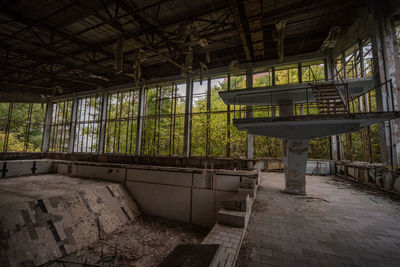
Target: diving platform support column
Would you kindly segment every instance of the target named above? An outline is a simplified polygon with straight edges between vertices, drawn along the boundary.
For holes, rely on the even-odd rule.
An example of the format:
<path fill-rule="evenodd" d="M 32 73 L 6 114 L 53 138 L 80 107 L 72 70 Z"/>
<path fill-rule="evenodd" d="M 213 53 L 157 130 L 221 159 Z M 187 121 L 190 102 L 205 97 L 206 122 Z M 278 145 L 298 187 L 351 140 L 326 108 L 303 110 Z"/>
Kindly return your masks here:
<path fill-rule="evenodd" d="M 284 193 L 295 194 L 306 194 L 306 180 L 305 182 L 306 166 L 308 157 L 308 153 L 310 140 L 308 139 L 288 139 L 282 138 L 282 155 L 284 164 L 285 184 L 285 188 L 283 191 Z M 291 101 L 286 101 L 279 103 L 279 112 L 281 117 L 288 116 L 293 116 L 293 105 Z"/>

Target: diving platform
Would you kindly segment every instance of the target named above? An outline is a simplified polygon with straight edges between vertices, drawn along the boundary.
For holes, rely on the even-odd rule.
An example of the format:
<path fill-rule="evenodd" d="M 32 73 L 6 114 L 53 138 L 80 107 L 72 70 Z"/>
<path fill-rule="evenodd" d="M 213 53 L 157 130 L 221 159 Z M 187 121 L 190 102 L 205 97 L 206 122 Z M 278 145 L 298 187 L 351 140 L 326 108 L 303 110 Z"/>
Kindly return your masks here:
<path fill-rule="evenodd" d="M 270 87 L 250 88 L 238 90 L 218 92 L 225 104 L 235 106 L 233 123 L 239 130 L 246 131 L 250 134 L 278 138 L 282 138 L 282 149 L 285 177 L 285 193 L 296 194 L 306 194 L 306 188 L 305 175 L 310 139 L 358 131 L 363 127 L 374 124 L 400 118 L 400 112 L 394 110 L 393 95 L 393 88 L 390 80 L 378 85 L 373 77 L 354 79 L 348 79 L 340 81 L 327 81 L 286 85 L 281 85 Z M 387 98 L 388 107 L 384 110 L 377 110 L 376 88 L 383 85 L 390 86 L 391 99 Z M 258 114 L 265 117 L 256 117 L 248 116 L 248 106 L 257 106 Z M 263 112 L 262 106 L 266 106 L 265 114 L 259 114 Z M 238 106 L 238 117 L 236 111 L 236 106 Z"/>
<path fill-rule="evenodd" d="M 363 127 L 377 123 L 400 118 L 400 112 L 373 112 L 369 113 L 340 114 L 324 115 L 315 115 L 295 116 L 273 117 L 251 118 L 234 119 L 233 123 L 239 130 L 246 131 L 251 134 L 271 137 L 293 139 L 309 139 L 340 134 L 350 132 L 358 131 Z"/>
<path fill-rule="evenodd" d="M 317 102 L 318 95 L 313 90 L 313 86 L 328 87 L 336 87 L 339 92 L 345 97 L 347 93 L 345 87 L 347 86 L 349 93 L 353 96 L 357 96 L 367 92 L 376 86 L 376 80 L 372 77 L 365 77 L 367 78 L 351 79 L 345 79 L 344 84 L 339 81 L 325 81 L 314 83 L 303 83 L 252 88 L 241 89 L 235 90 L 218 92 L 225 104 L 230 105 L 245 105 L 249 106 L 270 105 L 279 105 L 280 103 L 289 101 L 294 104 L 301 104 L 309 102 Z"/>

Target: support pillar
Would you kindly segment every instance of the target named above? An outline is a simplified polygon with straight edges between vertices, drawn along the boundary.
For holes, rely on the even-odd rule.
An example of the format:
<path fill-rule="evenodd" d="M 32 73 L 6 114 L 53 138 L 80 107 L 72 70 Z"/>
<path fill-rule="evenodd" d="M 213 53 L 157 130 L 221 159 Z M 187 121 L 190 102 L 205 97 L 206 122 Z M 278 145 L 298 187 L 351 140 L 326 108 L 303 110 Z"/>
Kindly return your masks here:
<path fill-rule="evenodd" d="M 184 156 L 186 157 L 190 157 L 191 151 L 191 127 L 192 111 L 193 89 L 193 82 L 192 75 L 189 71 L 187 74 L 186 87 L 186 95 L 185 112 L 184 133 Z"/>
<path fill-rule="evenodd" d="M 106 125 L 107 107 L 108 99 L 108 95 L 105 89 L 103 88 L 102 102 L 101 111 L 100 131 L 99 134 L 99 141 L 98 154 L 103 154 L 105 149 L 105 145 Z"/>
<path fill-rule="evenodd" d="M 142 154 L 142 147 L 143 127 L 144 107 L 145 93 L 144 91 L 145 89 L 142 82 L 140 82 L 139 89 L 139 96 L 138 113 L 136 133 L 136 146 L 135 155 L 137 156 L 141 156 Z"/>
<path fill-rule="evenodd" d="M 292 139 L 283 139 L 282 143 L 284 166 L 285 182 L 285 186 L 284 193 L 297 194 L 306 194 L 306 183 L 305 178 L 307 161 L 308 157 L 308 153 L 310 140 L 308 139 L 300 139 L 296 140 Z"/>
<path fill-rule="evenodd" d="M 42 153 L 45 153 L 49 151 L 50 140 L 51 134 L 51 128 L 53 109 L 53 103 L 52 101 L 48 101 L 47 103 L 45 120 L 44 127 L 43 137 L 42 146 Z"/>
<path fill-rule="evenodd" d="M 249 159 L 253 159 L 254 155 L 254 135 L 248 133 L 247 136 L 247 158 Z M 253 78 L 252 71 L 253 70 L 249 69 L 246 74 L 246 87 L 248 88 L 252 88 L 253 86 Z M 246 118 L 252 118 L 253 116 L 253 111 L 252 106 L 246 106 Z"/>
<path fill-rule="evenodd" d="M 72 100 L 72 106 L 71 121 L 71 125 L 69 135 L 69 141 L 68 148 L 67 152 L 70 153 L 74 152 L 75 136 L 76 125 L 77 113 L 78 99 L 75 93 Z"/>
<path fill-rule="evenodd" d="M 284 164 L 285 184 L 285 188 L 283 191 L 284 193 L 295 194 L 306 194 L 306 189 L 305 187 L 306 183 L 305 178 L 307 161 L 308 157 L 308 153 L 310 140 L 308 139 L 286 139 L 282 138 L 282 155 Z M 290 101 L 282 101 L 279 105 L 279 112 L 281 117 L 287 116 L 291 116 L 294 114 L 293 103 Z"/>

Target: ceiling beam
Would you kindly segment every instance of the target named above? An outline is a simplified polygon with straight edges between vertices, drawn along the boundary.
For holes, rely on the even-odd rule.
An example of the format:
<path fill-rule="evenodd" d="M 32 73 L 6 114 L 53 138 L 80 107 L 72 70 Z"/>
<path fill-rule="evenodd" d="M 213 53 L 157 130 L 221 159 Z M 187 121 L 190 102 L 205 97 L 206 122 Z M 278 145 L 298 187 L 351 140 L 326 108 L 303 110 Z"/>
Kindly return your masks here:
<path fill-rule="evenodd" d="M 46 73 L 35 71 L 30 70 L 26 70 L 22 68 L 13 67 L 8 65 L 2 64 L 1 63 L 1 68 L 4 69 L 11 70 L 18 73 L 25 73 L 32 74 L 37 76 L 44 77 L 57 80 L 62 80 L 77 83 L 87 85 L 96 86 L 100 85 L 98 83 L 88 82 L 90 81 L 79 80 L 67 77 L 62 76 L 58 76 L 51 73 Z"/>
<path fill-rule="evenodd" d="M 148 44 L 135 34 L 136 35 L 130 35 L 132 34 L 124 30 L 122 26 L 117 22 L 109 19 L 103 16 L 96 11 L 91 8 L 86 2 L 75 0 L 75 1 L 79 2 L 79 5 L 83 8 L 89 12 L 94 16 L 105 23 L 121 33 L 122 37 L 126 40 L 126 35 L 129 35 L 130 39 L 132 39 L 145 49 L 157 54 L 163 59 L 171 63 L 180 69 L 183 66 L 170 56 L 166 54 L 161 53 L 150 45 Z"/>
<path fill-rule="evenodd" d="M 238 31 L 246 57 L 247 62 L 248 61 L 251 61 L 251 56 L 244 28 L 239 12 L 238 6 L 236 0 L 230 0 L 230 3 L 233 17 Z"/>

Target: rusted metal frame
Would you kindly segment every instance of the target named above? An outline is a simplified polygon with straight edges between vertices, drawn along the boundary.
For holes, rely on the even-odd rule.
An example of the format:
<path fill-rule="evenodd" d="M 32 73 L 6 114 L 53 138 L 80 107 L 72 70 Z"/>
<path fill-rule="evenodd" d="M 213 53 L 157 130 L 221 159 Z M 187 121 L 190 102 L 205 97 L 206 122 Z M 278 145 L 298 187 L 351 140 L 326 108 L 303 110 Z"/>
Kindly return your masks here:
<path fill-rule="evenodd" d="M 237 4 L 236 0 L 230 0 L 230 4 L 232 12 L 233 17 L 236 24 L 237 29 L 240 37 L 247 61 L 251 61 L 252 59 L 250 52 L 250 50 L 247 42 L 246 35 L 242 21 L 240 17 L 239 9 Z"/>
<path fill-rule="evenodd" d="M 76 56 L 90 51 L 101 49 L 117 42 L 120 38 L 117 39 L 109 40 L 97 45 L 89 44 L 85 49 L 72 52 L 72 54 Z M 139 36 L 146 33 L 146 31 L 143 31 L 138 33 L 136 32 L 129 33 L 125 36 L 126 40 L 131 38 L 129 37 L 134 36 Z M 43 63 L 49 64 L 60 60 L 60 57 L 55 57 L 50 60 L 52 61 L 47 61 Z M 99 24 L 92 27 L 90 28 L 96 28 L 102 26 L 107 23 L 103 22 Z M 164 25 L 164 27 L 172 25 L 177 23 L 180 21 L 176 21 L 167 25 Z M 222 6 L 224 7 L 216 9 L 213 11 L 218 11 L 226 8 L 226 6 Z M 112 59 L 113 57 L 113 53 L 109 54 L 109 58 L 107 59 Z M 200 14 L 196 17 L 199 17 L 209 13 L 210 12 L 207 12 L 203 14 Z M 59 41 L 64 41 L 69 39 L 71 38 L 66 38 L 68 39 L 63 39 Z M 147 7 L 143 7 L 142 10 L 148 9 L 147 8 Z M 120 17 L 121 18 L 128 15 L 130 14 L 127 14 Z M 148 6 L 152 6 L 154 5 L 150 5 Z M 62 56 L 61 59 L 63 58 Z"/>
<path fill-rule="evenodd" d="M 90 129 L 91 133 L 90 137 L 91 143 L 90 141 L 90 146 L 87 147 L 89 148 L 88 151 L 90 148 L 90 153 L 96 152 L 97 151 L 93 151 L 93 142 L 94 140 L 98 140 L 98 136 L 95 137 L 95 133 L 97 132 L 96 123 L 97 125 L 97 93 L 95 96 L 94 94 L 91 98 L 94 103 L 93 108 L 91 104 L 92 115 L 89 117 L 90 121 Z"/>
<path fill-rule="evenodd" d="M 83 141 L 85 128 L 85 124 L 83 123 L 82 125 L 82 121 L 84 122 L 86 120 L 86 116 L 87 112 L 86 113 L 87 107 L 87 97 L 83 97 L 85 98 L 81 98 L 81 105 L 84 105 L 83 114 L 83 120 L 81 116 L 80 118 L 81 122 L 80 124 L 82 131 L 79 137 L 80 141 L 80 152 L 84 152 L 83 149 Z"/>
<path fill-rule="evenodd" d="M 196 19 L 196 20 L 205 22 L 209 23 L 206 27 L 198 31 L 200 34 L 203 33 L 208 30 L 212 30 L 221 28 L 221 23 L 226 25 L 222 25 L 224 26 L 231 26 L 235 24 L 224 23 L 230 17 L 231 11 L 230 13 L 227 9 L 223 14 L 216 19 L 217 20 L 211 21 L 203 19 Z M 218 26 L 211 28 L 209 27 L 214 25 L 218 25 Z M 222 22 L 219 22 L 219 20 L 222 20 Z"/>
<path fill-rule="evenodd" d="M 113 140 L 112 148 L 112 152 L 109 153 L 116 153 L 116 137 L 117 117 L 118 110 L 119 96 L 119 91 L 117 91 L 116 94 L 116 100 L 114 112 L 115 116 L 114 120 L 113 118 L 112 120 L 110 116 L 110 120 L 114 123 L 112 123 L 114 126 L 112 132 L 112 142 Z M 112 105 L 112 102 L 111 103 Z"/>
<path fill-rule="evenodd" d="M 135 111 L 136 105 L 135 101 L 136 99 L 135 95 L 136 91 L 134 90 L 130 90 L 130 102 L 129 109 L 133 110 L 131 112 L 131 114 L 128 110 L 128 117 L 127 128 L 130 130 L 127 130 L 127 136 L 129 136 L 129 154 L 132 155 L 136 153 L 132 151 L 133 135 L 134 134 L 132 133 L 137 131 L 136 127 L 134 130 L 134 122 L 135 122 L 137 118 L 135 115 Z M 136 143 L 136 137 L 135 139 L 135 145 Z M 136 126 L 137 128 L 137 123 Z M 134 149 L 135 151 L 135 146 Z"/>
<path fill-rule="evenodd" d="M 367 148 L 368 144 L 367 137 L 367 132 L 366 134 L 367 127 L 362 127 L 364 128 L 361 128 L 362 151 L 362 161 L 364 162 L 368 162 L 368 157 Z"/>
<path fill-rule="evenodd" d="M 93 85 L 97 86 L 97 84 L 85 81 L 79 80 L 74 79 L 62 76 L 56 76 L 53 74 L 33 71 L 32 68 L 45 64 L 44 62 L 40 62 L 33 67 L 29 70 L 22 69 L 13 67 L 8 65 L 4 65 L 1 67 L 8 69 L 12 71 L 12 73 L 17 72 L 33 73 L 38 76 L 53 78 L 58 78 L 62 80 L 70 81 L 83 84 Z M 102 66 L 96 63 L 89 62 L 65 52 L 62 52 L 56 49 L 49 46 L 44 46 L 35 42 L 25 40 L 13 37 L 12 39 L 38 47 L 43 48 L 56 54 L 66 57 L 71 58 L 79 62 L 83 62 L 83 63 L 96 66 L 101 69 L 103 69 L 103 72 L 109 74 L 109 70 L 107 70 Z M 3 35 L 7 37 L 11 37 L 9 35 L 4 33 L 0 33 L 0 35 Z M 60 65 L 70 65 L 64 62 L 59 62 Z M 10 75 L 9 72 L 4 75 Z M 33 56 L 27 55 L 31 58 Z M 33 57 L 38 58 L 37 55 Z M 57 58 L 60 59 L 60 57 Z M 36 61 L 38 60 L 33 60 Z"/>
<path fill-rule="evenodd" d="M 108 92 L 107 102 L 106 107 L 107 105 L 106 123 L 106 132 L 107 138 L 105 138 L 105 147 L 104 151 L 105 153 L 109 153 L 111 149 L 110 148 L 110 142 L 111 144 L 110 137 L 110 133 L 111 115 L 111 101 L 113 94 L 109 93 Z"/>
<path fill-rule="evenodd" d="M 163 88 L 160 84 L 157 98 L 158 102 L 158 111 L 156 121 L 157 119 L 157 128 L 156 137 L 157 142 L 153 145 L 156 145 L 157 151 L 156 155 L 160 155 L 160 140 L 161 122 L 161 116 L 162 108 L 161 110 L 162 104 L 162 92 Z"/>
<path fill-rule="evenodd" d="M 25 73 L 32 74 L 38 76 L 44 77 L 52 79 L 56 79 L 63 80 L 68 82 L 72 82 L 82 84 L 94 86 L 95 86 L 99 85 L 96 83 L 85 81 L 75 79 L 62 76 L 57 76 L 51 73 L 45 73 L 36 71 L 28 70 L 7 65 L 2 64 L 1 67 L 5 69 L 13 70 L 14 72 L 21 73 Z M 61 65 L 64 63 L 60 63 Z"/>
<path fill-rule="evenodd" d="M 91 128 L 91 138 L 90 151 L 92 154 L 93 150 L 93 144 L 94 140 L 98 140 L 99 137 L 96 134 L 96 139 L 94 139 L 95 137 L 95 133 L 96 133 L 98 128 L 96 126 L 98 122 L 98 114 L 99 114 L 97 109 L 98 101 L 98 96 L 97 94 L 92 97 L 93 99 L 94 97 L 94 106 L 90 108 L 93 109 L 93 114 L 91 120 L 92 127 Z M 96 152 L 95 150 L 94 152 Z"/>
<path fill-rule="evenodd" d="M 364 60 L 363 43 L 361 39 L 360 39 L 358 43 L 358 46 L 360 58 L 360 65 L 361 77 L 365 77 L 366 75 L 364 61 Z"/>
<path fill-rule="evenodd" d="M 119 0 L 117 0 L 117 3 L 128 13 L 132 16 L 132 18 L 136 20 L 138 16 L 139 17 L 144 21 L 151 27 L 159 30 L 155 33 L 165 42 L 166 41 L 168 46 L 170 45 L 168 41 L 170 36 L 166 36 L 162 31 L 163 31 L 162 25 L 159 24 L 157 20 L 146 14 L 134 1 L 130 1 L 130 3 L 134 5 L 134 8 L 138 10 L 134 12 L 133 12 L 131 8 L 123 2 Z M 175 45 L 173 46 L 175 50 L 179 50 L 178 49 Z"/>
<path fill-rule="evenodd" d="M 352 163 L 354 160 L 353 151 L 352 138 L 352 134 L 350 133 L 345 134 L 347 135 L 348 152 L 349 154 L 349 159 Z"/>
<path fill-rule="evenodd" d="M 28 149 L 29 138 L 30 132 L 32 115 L 33 103 L 31 103 L 29 104 L 28 113 L 28 124 L 26 126 L 26 133 L 25 140 L 24 151 L 25 153 Z"/>
<path fill-rule="evenodd" d="M 302 83 L 302 66 L 300 61 L 298 64 L 297 70 L 298 68 L 298 83 Z"/>
<path fill-rule="evenodd" d="M 78 129 L 75 129 L 75 142 L 74 147 L 77 149 L 73 151 L 77 152 L 84 152 L 80 149 L 82 141 L 82 137 L 80 133 L 82 129 L 82 119 L 83 101 L 83 97 L 77 99 L 77 104 L 79 109 L 79 113 L 77 118 L 77 124 Z M 83 115 L 84 117 L 84 114 Z"/>
<path fill-rule="evenodd" d="M 94 145 L 95 152 L 98 152 L 98 143 L 100 138 L 99 133 L 99 132 L 101 125 L 101 95 L 96 95 L 95 98 L 95 107 L 94 109 L 96 113 L 94 120 L 93 127 L 92 139 L 91 148 L 92 153 L 93 151 L 93 146 L 94 142 L 97 142 L 95 146 Z M 93 140 L 93 138 L 95 135 L 97 139 Z"/>
<path fill-rule="evenodd" d="M 131 123 L 129 147 L 129 154 L 131 155 L 135 154 L 136 148 L 136 144 L 137 136 L 136 131 L 137 133 L 138 122 L 137 117 L 135 113 L 135 107 L 136 103 L 135 102 L 136 98 L 135 95 L 136 91 L 132 90 L 131 91 L 131 97 L 132 95 L 131 103 L 132 115 L 130 119 L 129 119 Z M 133 134 L 135 131 L 135 143 L 134 152 L 132 152 Z M 137 122 L 136 127 L 136 129 L 133 129 L 134 124 L 135 120 Z M 139 112 L 139 108 L 138 106 L 138 110 Z"/>
<path fill-rule="evenodd" d="M 88 116 L 87 121 L 85 118 L 84 127 L 86 131 L 86 138 L 85 151 L 87 154 L 88 150 L 88 142 L 90 126 L 91 108 L 92 101 L 92 97 L 86 97 L 86 99 L 89 99 Z M 87 129 L 86 127 L 87 124 Z M 86 101 L 87 103 L 87 100 Z"/>
<path fill-rule="evenodd" d="M 171 89 L 171 96 L 172 94 L 171 101 L 170 122 L 170 131 L 169 150 L 169 154 L 170 156 L 174 153 L 173 146 L 175 130 L 175 121 L 176 113 L 175 115 L 176 107 L 176 85 L 173 83 L 172 82 Z"/>
<path fill-rule="evenodd" d="M 121 99 L 120 100 L 119 114 L 118 123 L 118 135 L 117 150 L 117 154 L 120 154 L 120 145 L 121 127 L 122 113 L 123 107 L 124 93 L 122 92 L 120 92 Z M 117 113 L 116 116 L 117 118 Z"/>
<path fill-rule="evenodd" d="M 45 22 L 50 18 L 55 16 L 60 13 L 65 11 L 75 5 L 71 3 L 69 3 L 69 4 L 63 7 L 48 15 L 44 18 L 39 21 L 38 21 L 32 25 L 28 25 L 24 28 L 14 33 L 13 32 L 13 36 L 17 36 L 16 35 L 21 33 L 25 31 L 30 29 L 32 30 L 33 28 L 38 26 Z M 25 23 L 22 24 L 26 25 Z M 14 19 L 15 21 L 15 18 Z"/>
<path fill-rule="evenodd" d="M 13 108 L 14 103 L 12 101 L 10 104 L 9 102 L 9 107 L 8 111 L 7 120 L 6 126 L 5 135 L 3 146 L 3 151 L 6 152 L 8 151 L 8 142 L 10 129 L 11 125 L 11 121 Z"/>
<path fill-rule="evenodd" d="M 139 122 L 138 121 L 136 118 L 134 113 L 135 109 L 135 91 L 133 90 L 131 90 L 132 96 L 132 115 L 131 120 L 133 126 L 133 122 L 135 121 Z M 130 149 L 129 147 L 130 154 L 135 154 L 133 153 L 132 152 L 132 148 L 133 132 L 138 130 L 136 129 L 131 129 L 130 134 Z M 135 141 L 138 139 L 137 134 L 135 134 Z M 135 143 L 135 151 L 136 149 L 136 141 Z M 139 106 L 138 108 L 138 114 L 139 112 Z M 135 127 L 138 127 L 138 123 L 137 126 Z"/>
<path fill-rule="evenodd" d="M 153 137 L 153 141 L 152 148 L 151 150 L 153 155 L 155 154 L 156 138 L 157 119 L 158 117 L 156 112 L 158 109 L 158 99 L 159 85 L 157 85 L 156 88 L 156 93 L 154 105 L 154 120 Z"/>
<path fill-rule="evenodd" d="M 368 144 L 368 148 L 369 162 L 373 163 L 373 151 L 372 147 L 371 134 L 370 125 L 369 125 L 366 127 L 367 131 L 367 137 L 366 137 Z"/>
<path fill-rule="evenodd" d="M 7 14 L 9 14 L 17 21 L 25 25 L 29 28 L 42 24 L 41 27 L 45 29 L 50 32 L 63 37 L 67 39 L 70 35 L 64 32 L 58 28 L 51 26 L 47 24 L 44 24 L 43 25 L 43 21 L 37 21 L 31 18 L 29 18 L 23 15 L 12 10 L 7 9 Z M 71 42 L 79 46 L 86 45 L 92 45 L 80 39 L 75 38 L 71 38 Z M 104 51 L 101 52 L 106 54 L 104 55 L 106 55 L 110 54 L 108 53 L 110 52 Z M 16 36 L 12 36 L 13 39 Z"/>
<path fill-rule="evenodd" d="M 60 137 L 56 139 L 57 144 L 56 145 L 56 150 L 59 152 L 63 152 L 61 142 L 62 144 L 62 138 L 64 130 L 64 123 L 63 110 L 65 106 L 66 101 L 63 101 L 59 103 L 59 109 L 58 114 L 59 112 L 59 118 L 57 127 L 57 131 L 56 136 L 60 135 L 58 136 Z"/>
<path fill-rule="evenodd" d="M 129 35 L 130 33 L 124 30 L 121 25 L 117 22 L 113 20 L 110 20 L 104 17 L 96 11 L 89 7 L 86 3 L 80 2 L 80 6 L 88 11 L 94 16 L 105 23 L 121 33 L 123 35 Z M 134 35 L 130 38 L 142 46 L 147 47 L 148 50 L 152 52 L 157 54 L 175 66 L 181 68 L 181 64 L 177 62 L 169 56 L 165 55 L 161 53 L 156 49 L 150 45 L 145 43 L 145 42 L 136 35 Z"/>
<path fill-rule="evenodd" d="M 211 78 L 208 78 L 207 83 L 206 102 L 206 145 L 206 155 L 204 156 L 208 157 L 211 155 L 210 138 L 210 134 L 211 114 Z"/>
<path fill-rule="evenodd" d="M 83 152 L 82 148 L 83 144 L 83 137 L 84 125 L 82 124 L 85 120 L 85 113 L 83 105 L 84 102 L 86 106 L 86 101 L 85 97 L 82 97 L 78 100 L 80 101 L 79 104 L 80 108 L 79 113 L 79 121 L 78 126 L 79 124 L 79 129 L 77 132 L 75 129 L 76 133 L 75 135 L 78 142 L 75 144 L 77 145 L 76 147 L 79 152 Z M 83 118 L 82 116 L 83 114 Z M 81 133 L 82 131 L 82 135 Z"/>
<path fill-rule="evenodd" d="M 81 141 L 79 133 L 81 128 L 81 122 L 82 104 L 82 98 L 78 98 L 77 101 L 77 115 L 76 126 L 74 136 L 75 134 L 74 151 L 77 152 L 78 152 L 79 145 Z"/>
<path fill-rule="evenodd" d="M 231 134 L 230 130 L 231 118 L 230 114 L 231 114 L 230 106 L 228 103 L 227 108 L 227 141 L 228 139 L 226 146 L 226 156 L 229 157 L 230 157 L 231 147 Z M 230 75 L 228 72 L 228 81 L 227 90 L 230 91 L 230 85 L 231 87 L 230 79 Z M 234 108 L 235 110 L 235 105 Z"/>
<path fill-rule="evenodd" d="M 67 128 L 66 126 L 68 122 L 68 115 L 67 115 L 69 107 L 69 101 L 66 101 L 66 105 L 64 102 L 63 117 L 63 129 L 62 140 L 63 152 L 65 152 L 65 141 L 67 132 Z"/>
<path fill-rule="evenodd" d="M 132 100 L 132 96 L 133 92 L 134 91 L 130 90 L 128 92 L 127 90 L 128 98 L 128 109 L 127 111 L 128 113 L 126 118 L 124 118 L 126 121 L 126 127 L 125 144 L 125 153 L 123 154 L 131 154 L 130 152 L 131 152 L 129 148 L 129 153 L 128 152 L 128 140 L 129 132 L 130 116 L 131 109 L 133 114 L 134 110 L 132 102 L 131 104 Z M 131 145 L 132 139 L 131 141 L 130 139 L 130 147 Z M 132 104 L 132 108 L 131 106 Z"/>
<path fill-rule="evenodd" d="M 108 46 L 116 42 L 117 40 L 109 40 L 99 45 L 95 45 L 91 44 L 86 47 L 89 47 L 83 50 L 79 50 L 72 53 L 75 55 L 79 55 L 85 53 L 89 48 L 89 51 L 101 49 L 101 53 L 107 52 L 108 51 L 102 49 L 103 48 Z M 61 42 L 70 39 L 75 36 L 83 33 L 81 31 L 80 33 L 71 35 L 66 37 L 66 38 L 59 40 Z M 99 24 L 89 28 L 88 29 L 92 28 L 96 28 L 102 26 L 107 23 L 103 22 Z M 60 57 L 54 57 L 49 63 L 55 62 L 60 60 Z M 142 8 L 142 10 L 148 9 L 148 8 L 153 6 L 156 4 L 152 4 Z M 109 52 L 105 54 L 109 54 L 111 60 L 113 56 L 111 52 Z M 130 14 L 125 14 L 118 18 L 119 19 L 123 17 L 127 16 Z M 223 7 L 213 11 L 218 11 L 225 8 L 225 6 Z M 132 35 L 137 35 L 136 31 L 129 34 Z M 178 22 L 176 22 L 163 26 L 168 26 Z M 140 35 L 146 32 L 144 31 L 143 31 L 138 34 Z M 161 1 L 158 3 L 162 3 L 167 1 Z M 204 14 L 201 14 L 197 17 L 204 15 Z M 208 13 L 204 13 L 207 14 L 210 12 L 206 12 Z"/>
<path fill-rule="evenodd" d="M 58 115 L 57 117 L 59 102 L 55 102 L 54 104 L 53 102 L 53 109 L 52 118 L 53 116 L 54 113 L 54 120 L 52 119 L 52 122 L 50 126 L 51 128 L 49 144 L 49 150 L 54 151 L 56 131 L 57 131 L 57 127 Z"/>
<path fill-rule="evenodd" d="M 143 96 L 139 101 L 142 101 L 142 106 L 143 111 L 142 113 L 138 112 L 138 121 L 141 120 L 142 120 L 142 129 L 138 128 L 137 135 L 141 129 L 142 139 L 140 140 L 141 142 L 141 148 L 140 155 L 144 155 L 143 154 L 145 150 L 146 140 L 146 138 L 143 138 L 145 132 L 144 128 L 145 129 L 147 121 L 146 116 L 147 112 L 147 108 L 148 88 L 141 87 L 142 92 Z M 137 148 L 136 151 L 138 150 Z"/>

